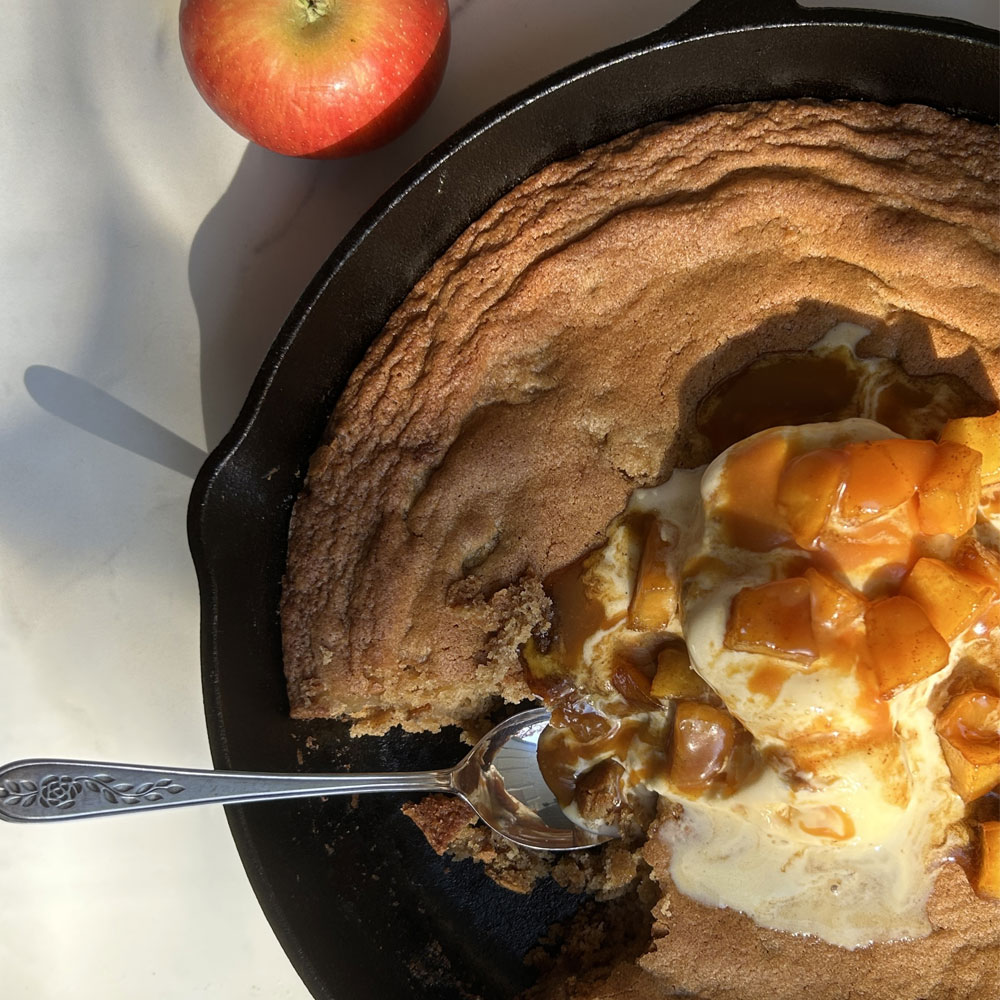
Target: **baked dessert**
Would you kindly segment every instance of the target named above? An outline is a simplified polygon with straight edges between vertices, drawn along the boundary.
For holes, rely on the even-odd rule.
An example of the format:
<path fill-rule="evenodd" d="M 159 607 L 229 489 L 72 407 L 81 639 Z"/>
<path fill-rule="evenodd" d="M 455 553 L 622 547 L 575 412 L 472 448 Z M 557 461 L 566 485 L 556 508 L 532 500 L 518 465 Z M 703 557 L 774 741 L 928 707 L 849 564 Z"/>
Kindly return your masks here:
<path fill-rule="evenodd" d="M 789 101 L 722 109 L 638 132 L 545 169 L 520 185 L 471 226 L 418 283 L 355 372 L 334 413 L 294 511 L 282 608 L 286 672 L 293 715 L 350 717 L 358 733 L 382 733 L 395 724 L 416 732 L 456 724 L 475 734 L 496 706 L 534 697 L 540 688 L 524 657 L 559 636 L 552 581 L 598 545 L 636 491 L 666 481 L 672 470 L 696 468 L 754 430 L 797 423 L 796 386 L 811 408 L 806 421 L 841 420 L 856 401 L 826 368 L 735 396 L 718 390 L 762 354 L 806 351 L 843 323 L 863 332 L 855 347 L 858 357 L 890 359 L 903 371 L 892 407 L 872 415 L 891 426 L 889 411 L 924 414 L 913 436 L 935 436 L 950 417 L 986 415 L 996 408 L 1000 371 L 996 130 L 923 107 Z M 922 911 L 929 924 L 920 940 L 857 947 L 767 928 L 735 909 L 718 909 L 676 891 L 671 874 L 671 847 L 657 832 L 676 817 L 676 804 L 638 798 L 618 817 L 630 833 L 611 853 L 576 862 L 507 858 L 458 811 L 429 803 L 410 810 L 438 848 L 478 855 L 522 891 L 547 870 L 571 885 L 609 895 L 629 891 L 648 913 L 649 938 L 611 973 L 556 972 L 551 996 L 655 996 L 678 990 L 719 997 L 842 996 L 846 982 L 858 997 L 977 996 L 996 985 L 997 904 L 978 898 L 960 868 L 946 862 Z M 690 949 L 691 941 L 724 938 L 727 947 Z"/>

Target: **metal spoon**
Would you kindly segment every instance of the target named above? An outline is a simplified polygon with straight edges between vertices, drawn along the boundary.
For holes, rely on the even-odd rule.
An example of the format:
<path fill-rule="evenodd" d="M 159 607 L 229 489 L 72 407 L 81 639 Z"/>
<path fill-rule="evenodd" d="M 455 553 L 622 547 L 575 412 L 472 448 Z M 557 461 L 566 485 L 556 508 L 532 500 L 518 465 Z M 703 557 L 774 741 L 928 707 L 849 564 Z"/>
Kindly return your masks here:
<path fill-rule="evenodd" d="M 459 764 L 448 770 L 366 774 L 276 774 L 161 768 L 111 763 L 33 759 L 14 762 L 0 767 L 0 819 L 17 822 L 46 821 L 205 803 L 235 803 L 371 792 L 435 792 L 459 795 L 495 832 L 524 847 L 557 851 L 586 848 L 613 838 L 606 833 L 596 834 L 576 825 L 565 815 L 541 775 L 537 759 L 537 740 L 549 721 L 549 710 L 540 707 L 513 716 L 492 729 Z"/>

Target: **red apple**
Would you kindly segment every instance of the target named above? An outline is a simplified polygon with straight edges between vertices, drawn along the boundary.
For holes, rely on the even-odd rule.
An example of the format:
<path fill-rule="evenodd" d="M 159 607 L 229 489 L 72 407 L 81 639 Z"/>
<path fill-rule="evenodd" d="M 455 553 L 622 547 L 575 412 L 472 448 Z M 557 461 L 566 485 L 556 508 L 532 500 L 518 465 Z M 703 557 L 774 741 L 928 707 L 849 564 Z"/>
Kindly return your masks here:
<path fill-rule="evenodd" d="M 241 135 L 271 150 L 288 155 L 325 158 L 356 154 L 386 143 L 404 130 L 424 111 L 439 87 L 448 55 L 450 36 L 448 0 L 181 0 L 179 42 L 195 86 L 212 109 Z"/>

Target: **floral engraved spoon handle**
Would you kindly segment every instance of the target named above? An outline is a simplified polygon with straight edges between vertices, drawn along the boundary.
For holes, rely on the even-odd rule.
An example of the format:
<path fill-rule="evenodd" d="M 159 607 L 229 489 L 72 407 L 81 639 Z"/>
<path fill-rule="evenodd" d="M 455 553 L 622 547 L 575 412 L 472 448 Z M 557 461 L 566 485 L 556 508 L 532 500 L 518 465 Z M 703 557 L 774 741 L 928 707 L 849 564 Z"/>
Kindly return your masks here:
<path fill-rule="evenodd" d="M 0 819 L 11 821 L 44 821 L 204 803 L 245 803 L 258 801 L 377 792 L 411 793 L 433 791 L 456 795 L 466 802 L 495 833 L 526 848 L 551 851 L 573 851 L 588 848 L 621 835 L 616 828 L 591 829 L 576 825 L 561 807 L 538 762 L 538 742 L 551 719 L 547 708 L 535 707 L 501 720 L 451 769 L 413 772 L 327 774 L 267 773 L 156 768 L 133 765 L 64 760 L 32 759 L 0 766 Z"/>
<path fill-rule="evenodd" d="M 203 803 L 234 803 L 383 791 L 389 792 L 452 791 L 452 771 L 330 775 L 273 774 L 156 768 L 124 764 L 63 760 L 22 760 L 0 767 L 0 819 L 11 821 L 45 821 Z"/>

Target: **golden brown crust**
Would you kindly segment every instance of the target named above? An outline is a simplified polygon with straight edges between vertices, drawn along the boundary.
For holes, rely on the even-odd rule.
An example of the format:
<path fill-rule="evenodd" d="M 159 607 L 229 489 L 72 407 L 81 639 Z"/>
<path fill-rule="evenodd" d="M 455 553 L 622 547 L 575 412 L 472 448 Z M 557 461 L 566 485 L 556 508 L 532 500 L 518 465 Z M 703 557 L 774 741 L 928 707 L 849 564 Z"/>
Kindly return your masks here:
<path fill-rule="evenodd" d="M 446 795 L 430 795 L 417 802 L 404 805 L 401 809 L 420 829 L 435 852 L 440 855 L 446 852 L 457 859 L 473 859 L 482 865 L 487 875 L 500 885 L 515 892 L 526 893 L 532 890 L 539 879 L 551 876 L 562 886 L 574 892 L 594 894 L 599 899 L 616 898 L 636 881 L 642 862 L 633 842 L 612 841 L 595 850 L 556 854 L 525 849 L 498 835 L 477 820 L 475 813 L 461 801 Z"/>
<path fill-rule="evenodd" d="M 545 169 L 516 188 L 469 228 L 410 293 L 352 378 L 338 405 L 294 512 L 282 609 L 286 668 L 294 716 L 351 716 L 361 732 L 383 732 L 395 723 L 418 730 L 476 718 L 496 695 L 513 702 L 527 696 L 515 650 L 548 609 L 539 578 L 592 544 L 634 486 L 658 480 L 672 465 L 699 459 L 682 429 L 708 386 L 766 349 L 805 347 L 842 318 L 874 327 L 873 349 L 898 356 L 910 370 L 953 370 L 989 399 L 997 397 L 996 133 L 923 107 L 799 102 L 730 108 L 632 134 Z"/>
<path fill-rule="evenodd" d="M 465 801 L 455 796 L 439 795 L 429 795 L 418 801 L 404 804 L 400 810 L 418 826 L 432 848 L 439 856 L 444 854 L 477 819 L 476 813 Z"/>

